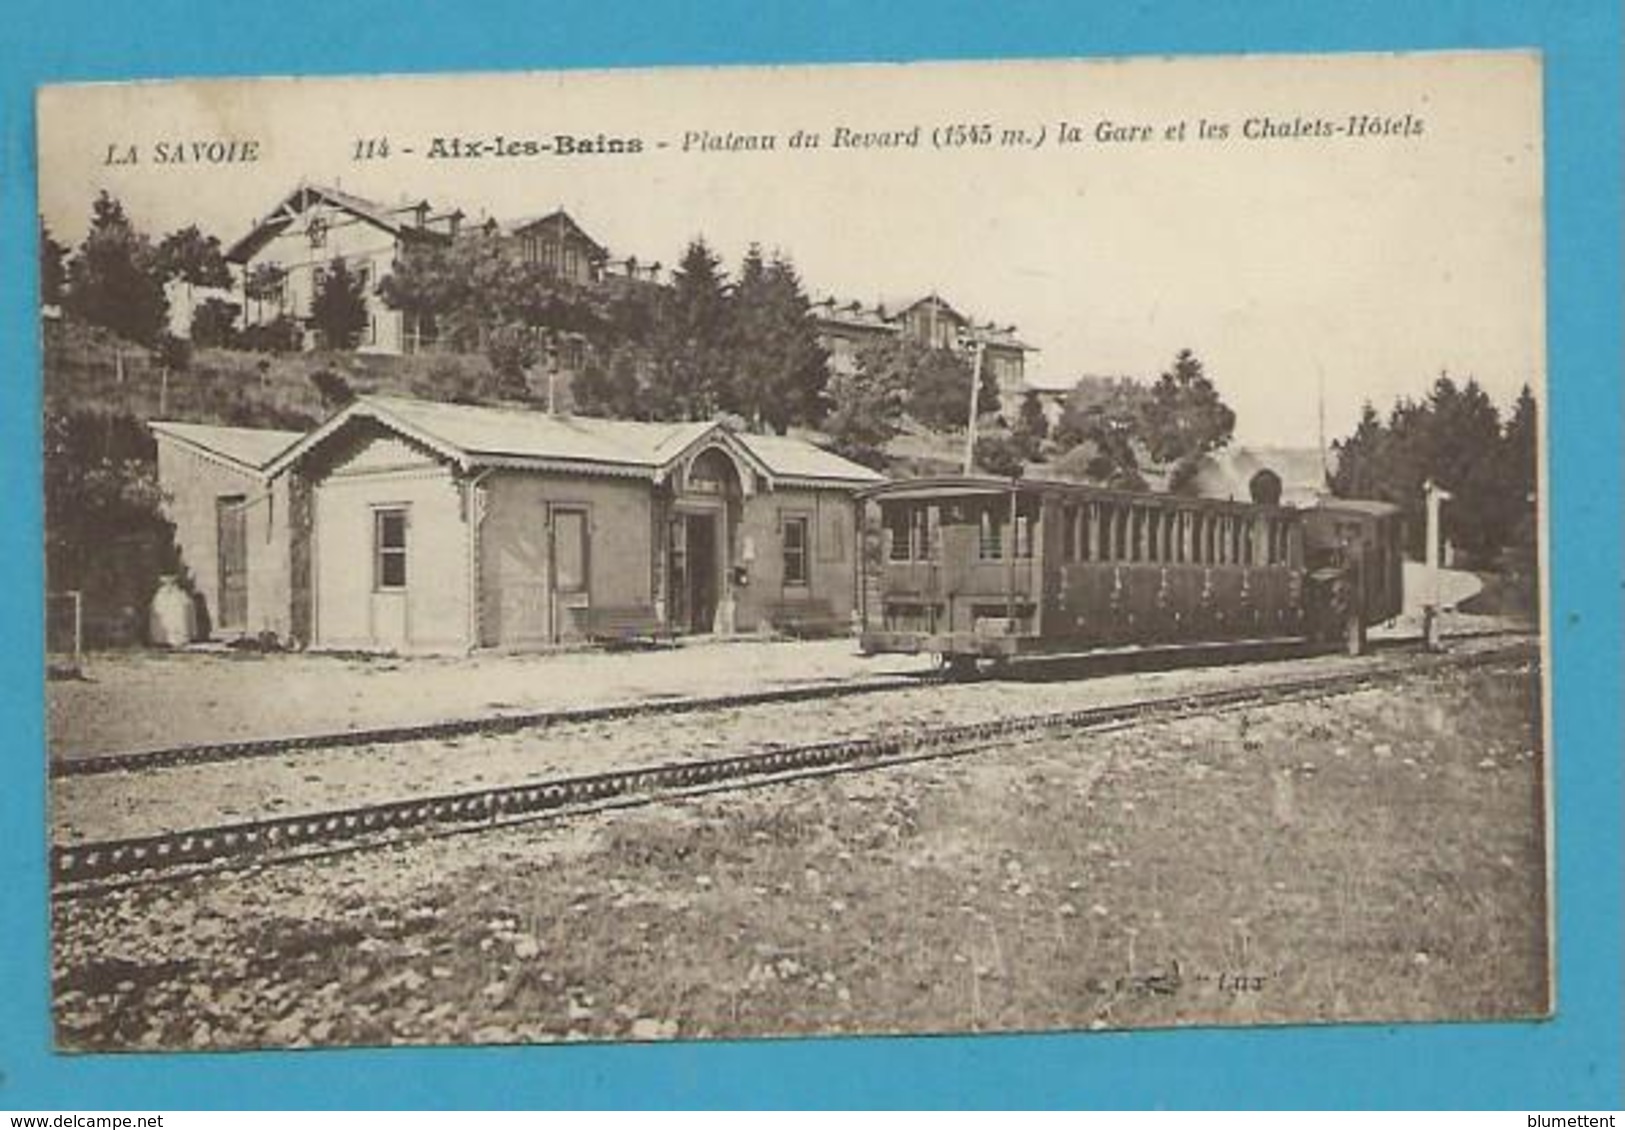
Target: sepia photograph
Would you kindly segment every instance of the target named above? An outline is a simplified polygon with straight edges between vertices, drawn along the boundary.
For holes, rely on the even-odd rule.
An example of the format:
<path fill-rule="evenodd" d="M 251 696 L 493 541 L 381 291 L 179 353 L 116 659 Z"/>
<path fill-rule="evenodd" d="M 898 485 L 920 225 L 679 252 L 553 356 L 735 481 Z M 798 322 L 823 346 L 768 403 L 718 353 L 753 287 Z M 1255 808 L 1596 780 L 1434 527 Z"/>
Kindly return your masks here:
<path fill-rule="evenodd" d="M 1511 50 L 158 81 L 44 86 L 37 92 L 51 1029 L 60 1053 L 721 1040 L 1549 1019 L 1554 1007 L 1547 601 L 1545 200 L 1541 54 Z"/>

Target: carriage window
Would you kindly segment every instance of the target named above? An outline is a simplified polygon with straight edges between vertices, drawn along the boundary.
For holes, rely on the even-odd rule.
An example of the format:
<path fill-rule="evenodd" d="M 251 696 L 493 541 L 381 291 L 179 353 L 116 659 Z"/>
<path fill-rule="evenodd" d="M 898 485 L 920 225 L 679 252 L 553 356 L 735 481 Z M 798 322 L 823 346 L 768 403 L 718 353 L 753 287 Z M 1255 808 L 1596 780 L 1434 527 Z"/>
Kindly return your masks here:
<path fill-rule="evenodd" d="M 1254 547 L 1256 520 L 1249 518 L 1244 521 L 1241 542 L 1241 560 L 1244 565 L 1252 565 L 1254 561 Z"/>
<path fill-rule="evenodd" d="M 997 560 L 1003 557 L 1003 530 L 989 508 L 983 508 L 980 512 L 979 558 L 983 560 Z"/>
<path fill-rule="evenodd" d="M 1018 512 L 1015 518 L 1013 545 L 1013 554 L 1016 559 L 1030 559 L 1033 554 L 1033 546 L 1032 531 L 1034 522 L 1031 515 Z"/>
<path fill-rule="evenodd" d="M 1093 519 L 1097 509 L 1093 503 L 1079 507 L 1079 521 L 1077 529 L 1077 553 L 1078 559 L 1086 561 L 1092 558 L 1092 548 L 1091 544 L 1092 530 L 1098 526 L 1098 522 Z"/>
<path fill-rule="evenodd" d="M 894 506 L 885 508 L 883 512 L 883 522 L 890 539 L 889 560 L 896 562 L 923 561 L 931 557 L 930 514 L 928 508 L 921 506 Z"/>
<path fill-rule="evenodd" d="M 908 514 L 906 508 L 898 506 L 883 507 L 882 516 L 882 523 L 888 543 L 888 559 L 894 561 L 907 561 L 910 557 L 910 549 L 908 523 Z"/>
<path fill-rule="evenodd" d="M 1123 506 L 1115 506 L 1113 509 L 1112 560 L 1127 560 L 1127 548 L 1129 532 L 1129 517 L 1128 508 Z"/>
<path fill-rule="evenodd" d="M 1070 562 L 1077 560 L 1077 528 L 1079 519 L 1078 508 L 1071 504 L 1066 504 L 1061 509 L 1061 554 L 1063 561 Z"/>

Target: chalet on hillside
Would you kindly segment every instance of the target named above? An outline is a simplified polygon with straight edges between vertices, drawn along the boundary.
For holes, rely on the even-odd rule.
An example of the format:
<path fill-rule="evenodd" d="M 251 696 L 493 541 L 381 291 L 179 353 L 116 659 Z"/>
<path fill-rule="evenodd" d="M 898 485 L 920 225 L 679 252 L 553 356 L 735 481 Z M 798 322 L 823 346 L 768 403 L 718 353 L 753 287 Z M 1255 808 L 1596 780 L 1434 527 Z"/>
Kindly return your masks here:
<path fill-rule="evenodd" d="M 369 319 L 358 347 L 363 352 L 394 353 L 415 352 L 433 341 L 433 330 L 408 314 L 389 308 L 376 293 L 377 282 L 390 273 L 397 258 L 412 246 L 448 242 L 458 234 L 463 215 L 459 210 L 436 211 L 424 200 L 388 207 L 328 186 L 300 185 L 226 250 L 225 257 L 234 272 L 244 327 L 265 324 L 285 315 L 301 325 L 307 346 L 318 344 L 308 322 L 317 276 L 337 257 L 362 278 Z M 284 273 L 280 286 L 268 293 L 254 293 L 251 283 L 257 268 L 272 264 Z"/>
<path fill-rule="evenodd" d="M 1015 327 L 975 322 L 934 293 L 894 305 L 880 303 L 870 307 L 857 302 L 841 304 L 830 298 L 813 306 L 812 313 L 822 345 L 829 352 L 831 372 L 854 372 L 860 351 L 871 342 L 900 336 L 934 348 L 961 350 L 982 349 L 984 370 L 992 375 L 1000 391 L 1001 413 L 1011 419 L 1028 387 L 1025 378 L 1025 356 L 1036 348 L 1018 338 Z"/>
<path fill-rule="evenodd" d="M 591 236 L 561 207 L 545 215 L 526 218 L 501 225 L 500 230 L 513 254 L 524 262 L 539 264 L 543 269 L 567 282 L 588 286 L 601 280 L 609 257 L 608 250 Z"/>
<path fill-rule="evenodd" d="M 793 438 L 741 434 L 721 423 L 642 423 L 366 396 L 305 435 L 155 423 L 160 473 L 184 558 L 217 631 L 264 634 L 317 647 L 415 651 L 524 650 L 621 635 L 727 633 L 765 628 L 845 630 L 854 606 L 860 566 L 854 491 L 881 480 L 876 473 Z"/>

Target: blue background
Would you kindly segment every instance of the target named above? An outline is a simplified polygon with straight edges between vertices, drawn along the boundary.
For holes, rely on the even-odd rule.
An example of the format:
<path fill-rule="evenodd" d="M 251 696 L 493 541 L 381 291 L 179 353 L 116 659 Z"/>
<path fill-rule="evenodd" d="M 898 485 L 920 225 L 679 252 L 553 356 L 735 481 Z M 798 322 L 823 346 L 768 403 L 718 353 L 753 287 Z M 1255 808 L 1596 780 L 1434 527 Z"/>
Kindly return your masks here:
<path fill-rule="evenodd" d="M 735 0 L 653 5 L 284 0 L 241 7 L 168 0 L 126 6 L 65 0 L 10 10 L 0 48 L 0 482 L 5 483 L 0 547 L 0 923 L 0 1109 L 263 1107 L 835 1106 L 1614 1107 L 1621 1106 L 1621 461 L 1621 19 L 1619 4 L 1376 0 L 1342 4 L 1197 0 L 973 6 L 939 2 L 779 6 Z M 1508 47 L 1545 50 L 1549 276 L 1549 395 L 1556 798 L 1558 1019 L 1548 1023 L 668 1045 L 65 1058 L 50 1053 L 44 875 L 39 412 L 32 88 L 42 82 L 198 75 L 393 72 L 670 64 Z"/>

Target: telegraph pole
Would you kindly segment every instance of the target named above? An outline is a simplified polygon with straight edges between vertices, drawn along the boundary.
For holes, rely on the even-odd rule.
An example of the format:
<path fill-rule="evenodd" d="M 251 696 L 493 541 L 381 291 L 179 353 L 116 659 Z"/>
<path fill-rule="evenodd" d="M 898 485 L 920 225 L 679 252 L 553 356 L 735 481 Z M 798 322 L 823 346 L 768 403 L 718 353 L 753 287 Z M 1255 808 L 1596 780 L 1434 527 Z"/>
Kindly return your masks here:
<path fill-rule="evenodd" d="M 969 415 L 963 462 L 963 473 L 968 476 L 974 473 L 974 452 L 979 411 L 979 394 L 985 342 L 978 338 L 974 343 L 974 352 Z"/>

